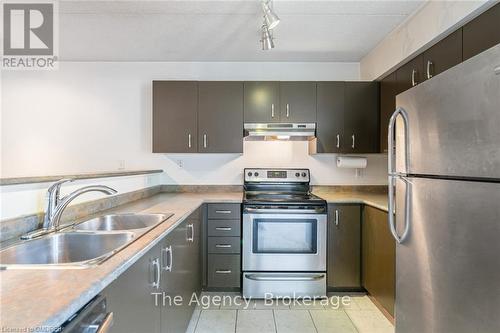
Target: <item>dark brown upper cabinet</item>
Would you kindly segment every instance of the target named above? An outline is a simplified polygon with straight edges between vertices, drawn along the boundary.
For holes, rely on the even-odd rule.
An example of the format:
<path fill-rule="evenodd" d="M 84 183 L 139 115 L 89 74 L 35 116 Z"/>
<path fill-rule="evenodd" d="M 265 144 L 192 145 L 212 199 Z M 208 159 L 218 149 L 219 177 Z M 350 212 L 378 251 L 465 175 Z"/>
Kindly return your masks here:
<path fill-rule="evenodd" d="M 467 24 L 463 28 L 463 60 L 466 60 L 500 43 L 500 2 Z"/>
<path fill-rule="evenodd" d="M 219 81 L 207 82 L 205 81 L 198 84 L 198 151 L 204 153 L 243 153 L 243 82 L 227 82 Z"/>
<path fill-rule="evenodd" d="M 197 119 L 198 97 L 198 83 L 194 81 L 153 81 L 153 152 L 158 153 L 195 153 L 198 151 L 197 142 Z"/>
<path fill-rule="evenodd" d="M 244 82 L 244 122 L 249 123 L 261 123 L 278 122 L 280 121 L 279 110 L 279 82 L 267 81 Z"/>
<path fill-rule="evenodd" d="M 280 122 L 285 123 L 316 122 L 316 82 L 280 82 Z"/>
<path fill-rule="evenodd" d="M 379 82 L 345 82 L 345 89 L 344 138 L 343 148 L 343 152 L 348 153 L 375 153 L 379 151 Z"/>
<path fill-rule="evenodd" d="M 398 93 L 405 91 L 415 86 L 423 81 L 424 75 L 423 55 L 420 54 L 399 68 L 396 72 L 396 76 Z"/>
<path fill-rule="evenodd" d="M 380 152 L 388 152 L 388 128 L 389 120 L 394 111 L 395 111 L 396 97 L 398 91 L 397 88 L 396 73 L 392 72 L 380 81 Z"/>
<path fill-rule="evenodd" d="M 423 80 L 427 80 L 462 62 L 462 28 L 457 30 L 436 44 L 431 47 L 423 53 L 423 63 L 424 67 Z"/>
<path fill-rule="evenodd" d="M 345 107 L 344 98 L 344 94 L 345 82 L 317 82 L 317 106 L 316 153 L 337 153 L 342 152 L 344 141 L 344 111 Z"/>
<path fill-rule="evenodd" d="M 374 153 L 378 152 L 379 101 L 378 82 L 317 82 L 317 123 L 316 140 L 310 141 L 310 153 Z"/>

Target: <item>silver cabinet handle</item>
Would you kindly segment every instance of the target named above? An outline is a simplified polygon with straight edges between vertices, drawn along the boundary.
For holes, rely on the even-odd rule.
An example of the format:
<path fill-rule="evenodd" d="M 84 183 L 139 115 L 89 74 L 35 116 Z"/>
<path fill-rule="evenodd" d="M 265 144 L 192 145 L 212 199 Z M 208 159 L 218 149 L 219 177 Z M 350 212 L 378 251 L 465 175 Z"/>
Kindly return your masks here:
<path fill-rule="evenodd" d="M 191 134 L 188 134 L 188 148 L 191 148 L 192 146 L 192 138 Z"/>
<path fill-rule="evenodd" d="M 204 148 L 207 148 L 208 144 L 207 134 L 204 134 L 203 137 L 203 144 Z"/>
<path fill-rule="evenodd" d="M 247 274 L 244 276 L 248 279 L 258 281 L 313 281 L 322 279 L 326 276 L 324 274 L 320 274 L 311 276 L 308 275 L 304 276 L 299 276 L 295 275 L 291 276 L 275 275 L 276 276 L 270 275 Z"/>
<path fill-rule="evenodd" d="M 271 117 L 274 118 L 275 116 L 275 106 L 273 102 L 271 105 Z"/>
<path fill-rule="evenodd" d="M 113 312 L 109 312 L 105 317 L 102 323 L 97 330 L 96 333 L 109 333 L 111 328 L 113 325 L 113 316 L 114 316 Z"/>
<path fill-rule="evenodd" d="M 187 236 L 187 241 L 189 242 L 193 242 L 194 240 L 194 225 L 192 224 L 188 224 L 186 229 L 190 231 Z"/>
<path fill-rule="evenodd" d="M 340 136 L 338 133 L 336 136 L 336 148 L 340 148 Z"/>
<path fill-rule="evenodd" d="M 230 214 L 231 212 L 231 210 L 216 210 L 215 213 L 220 214 Z"/>
<path fill-rule="evenodd" d="M 170 246 L 163 248 L 162 249 L 162 266 L 161 268 L 165 271 L 172 271 L 173 259 L 172 247 L 170 244 Z"/>
<path fill-rule="evenodd" d="M 418 70 L 413 69 L 412 72 L 411 77 L 411 81 L 412 87 L 416 86 L 417 85 L 416 76 L 418 72 L 416 71 Z"/>
<path fill-rule="evenodd" d="M 230 274 L 233 272 L 230 270 L 216 270 L 215 273 L 220 274 Z"/>
<path fill-rule="evenodd" d="M 352 138 L 352 146 L 351 146 L 353 150 L 355 147 L 355 136 L 353 133 Z"/>
<path fill-rule="evenodd" d="M 286 104 L 286 117 L 288 118 L 290 114 L 290 109 L 289 104 Z"/>
<path fill-rule="evenodd" d="M 158 289 L 159 289 L 160 285 L 161 278 L 161 274 L 160 259 L 158 258 L 154 258 L 151 263 L 153 266 L 155 275 L 154 276 L 154 280 L 152 284 L 152 287 Z"/>
<path fill-rule="evenodd" d="M 216 244 L 215 247 L 218 248 L 230 248 L 233 246 L 230 244 Z"/>
<path fill-rule="evenodd" d="M 500 66 L 497 66 L 494 70 L 494 71 L 496 75 L 500 75 Z"/>
<path fill-rule="evenodd" d="M 409 232 L 410 223 L 409 219 L 410 211 L 410 202 L 411 194 L 410 183 L 400 174 L 396 173 L 395 166 L 395 144 L 394 135 L 396 119 L 400 115 L 404 122 L 404 147 L 405 151 L 404 162 L 405 174 L 408 174 L 409 160 L 409 120 L 407 112 L 402 108 L 397 108 L 389 120 L 388 135 L 388 172 L 388 222 L 391 233 L 397 242 L 400 244 L 405 240 Z M 404 217 L 405 227 L 402 235 L 398 236 L 396 228 L 394 215 L 395 211 L 394 188 L 396 179 L 400 178 L 406 183 L 405 205 L 405 212 Z"/>
<path fill-rule="evenodd" d="M 432 73 L 434 64 L 433 63 L 430 59 L 429 61 L 428 59 L 426 67 L 426 71 L 427 79 L 429 79 L 433 77 L 433 75 Z"/>
<path fill-rule="evenodd" d="M 214 229 L 221 231 L 230 231 L 233 229 L 230 227 L 217 227 Z"/>
<path fill-rule="evenodd" d="M 338 227 L 339 225 L 339 211 L 337 208 L 335 211 L 335 226 Z"/>

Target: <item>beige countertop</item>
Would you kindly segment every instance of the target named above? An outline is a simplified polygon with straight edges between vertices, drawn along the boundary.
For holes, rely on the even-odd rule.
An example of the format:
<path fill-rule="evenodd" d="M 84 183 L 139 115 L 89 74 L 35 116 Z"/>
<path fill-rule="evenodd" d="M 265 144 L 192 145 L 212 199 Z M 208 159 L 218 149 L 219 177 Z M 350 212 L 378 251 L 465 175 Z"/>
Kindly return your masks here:
<path fill-rule="evenodd" d="M 242 192 L 228 192 L 226 193 L 161 193 L 148 198 L 117 207 L 106 212 L 130 212 L 173 213 L 173 216 L 153 229 L 100 265 L 85 269 L 16 269 L 0 271 L 0 301 L 1 311 L 0 328 L 18 329 L 40 327 L 47 327 L 56 328 L 100 292 L 203 203 L 216 202 L 229 202 L 240 203 L 242 199 Z M 382 194 L 358 192 L 342 192 L 318 191 L 314 193 L 331 203 L 354 203 L 367 204 L 387 211 L 387 197 Z"/>

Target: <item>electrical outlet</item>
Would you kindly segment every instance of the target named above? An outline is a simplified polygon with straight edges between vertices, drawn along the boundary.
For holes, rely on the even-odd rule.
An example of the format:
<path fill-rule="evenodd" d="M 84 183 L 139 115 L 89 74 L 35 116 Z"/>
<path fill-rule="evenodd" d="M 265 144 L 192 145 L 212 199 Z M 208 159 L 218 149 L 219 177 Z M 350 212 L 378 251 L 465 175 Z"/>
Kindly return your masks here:
<path fill-rule="evenodd" d="M 118 163 L 118 170 L 124 170 L 125 168 L 125 160 L 119 160 Z"/>
<path fill-rule="evenodd" d="M 183 168 L 183 160 L 179 159 L 180 160 L 176 160 L 176 164 L 177 164 L 179 168 Z"/>

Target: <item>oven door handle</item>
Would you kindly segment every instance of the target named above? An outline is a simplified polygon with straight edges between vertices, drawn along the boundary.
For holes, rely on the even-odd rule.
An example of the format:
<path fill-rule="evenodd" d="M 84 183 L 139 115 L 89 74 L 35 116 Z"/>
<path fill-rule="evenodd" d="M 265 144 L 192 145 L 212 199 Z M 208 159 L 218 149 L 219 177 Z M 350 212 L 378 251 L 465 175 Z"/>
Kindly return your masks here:
<path fill-rule="evenodd" d="M 270 209 L 250 208 L 244 208 L 244 212 L 249 213 L 271 213 L 288 214 L 286 213 L 295 214 L 320 214 L 325 212 L 324 208 L 314 209 Z"/>
<path fill-rule="evenodd" d="M 247 279 L 258 281 L 315 281 L 323 279 L 325 276 L 324 274 L 320 274 L 311 276 L 312 275 L 303 276 L 299 276 L 295 275 L 291 276 L 275 275 L 277 276 L 269 275 L 264 275 L 264 276 L 257 274 L 244 274 Z"/>

